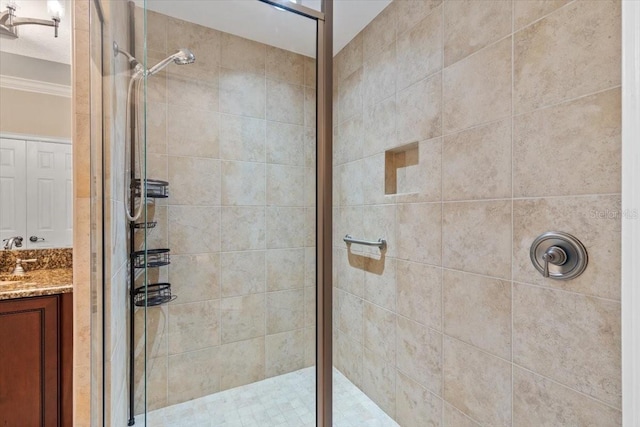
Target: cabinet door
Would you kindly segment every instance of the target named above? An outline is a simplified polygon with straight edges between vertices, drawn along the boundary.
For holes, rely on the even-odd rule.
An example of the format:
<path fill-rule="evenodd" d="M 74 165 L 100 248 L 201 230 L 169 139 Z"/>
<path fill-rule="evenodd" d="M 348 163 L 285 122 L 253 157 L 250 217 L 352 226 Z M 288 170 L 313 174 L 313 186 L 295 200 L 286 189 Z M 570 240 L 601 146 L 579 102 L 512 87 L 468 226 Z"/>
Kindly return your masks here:
<path fill-rule="evenodd" d="M 27 141 L 27 192 L 29 196 L 27 200 L 27 233 L 25 240 L 27 249 L 36 249 L 54 247 L 72 247 L 73 198 L 71 145 L 58 143 L 40 142 Z M 32 236 L 38 239 L 35 243 L 29 240 Z"/>
<path fill-rule="evenodd" d="M 59 426 L 59 376 L 58 297 L 51 296 L 0 301 L 0 426 L 51 427 Z"/>
<path fill-rule="evenodd" d="M 25 141 L 10 139 L 0 139 L 0 241 L 15 236 L 26 237 L 26 195 L 27 194 L 26 179 Z"/>

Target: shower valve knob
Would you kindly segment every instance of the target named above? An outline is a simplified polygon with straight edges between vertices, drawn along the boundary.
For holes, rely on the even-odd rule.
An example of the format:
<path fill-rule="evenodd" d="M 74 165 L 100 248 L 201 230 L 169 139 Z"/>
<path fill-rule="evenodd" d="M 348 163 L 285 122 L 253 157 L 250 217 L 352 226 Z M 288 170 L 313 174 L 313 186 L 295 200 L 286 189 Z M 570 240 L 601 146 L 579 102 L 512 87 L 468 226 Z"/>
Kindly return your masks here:
<path fill-rule="evenodd" d="M 588 258 L 586 249 L 582 243 L 576 238 L 569 234 L 561 232 L 547 232 L 535 239 L 530 250 L 530 257 L 534 267 L 541 273 L 544 278 L 550 278 L 560 280 L 568 280 L 579 276 L 586 269 Z"/>

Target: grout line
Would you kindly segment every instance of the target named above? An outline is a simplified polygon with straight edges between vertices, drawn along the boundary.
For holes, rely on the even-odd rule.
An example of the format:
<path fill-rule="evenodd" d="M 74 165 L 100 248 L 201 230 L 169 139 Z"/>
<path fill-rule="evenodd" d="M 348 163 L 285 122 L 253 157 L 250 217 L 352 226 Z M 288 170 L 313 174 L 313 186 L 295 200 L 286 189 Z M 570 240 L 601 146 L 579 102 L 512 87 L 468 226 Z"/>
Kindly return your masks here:
<path fill-rule="evenodd" d="M 562 383 L 547 376 L 541 374 L 514 362 L 513 365 L 517 368 L 527 372 L 538 377 L 542 378 L 547 381 L 551 382 L 556 385 L 572 391 L 581 395 L 587 398 L 619 412 L 622 412 L 621 408 L 616 407 L 600 399 Z"/>
<path fill-rule="evenodd" d="M 440 147 L 440 240 L 441 249 L 440 258 L 440 322 L 441 335 L 440 339 L 441 349 L 440 360 L 441 394 L 442 403 L 441 420 L 441 425 L 444 425 L 445 418 L 444 413 L 445 391 L 446 382 L 445 379 L 445 364 L 446 360 L 445 355 L 445 299 L 444 268 L 443 268 L 445 256 L 444 252 L 445 246 L 444 223 L 444 200 L 445 196 L 444 189 L 444 148 L 445 142 L 444 137 L 441 136 Z M 440 4 L 441 12 L 441 71 L 440 99 L 441 103 L 440 126 L 441 134 L 443 133 L 444 125 L 444 104 L 445 50 L 445 6 L 444 1 Z"/>
<path fill-rule="evenodd" d="M 514 34 L 532 26 L 533 25 L 552 15 L 561 9 L 565 8 L 566 7 L 574 2 L 574 0 L 572 0 L 567 3 L 544 15 L 529 23 L 524 26 L 519 28 L 515 28 L 515 21 L 514 19 L 513 26 L 513 32 Z M 515 10 L 514 13 L 515 15 Z"/>
<path fill-rule="evenodd" d="M 515 22 L 515 8 L 513 0 L 511 6 L 511 76 L 511 109 L 510 113 L 511 131 L 510 139 L 511 175 L 511 235 L 510 244 L 511 248 L 510 253 L 511 274 L 510 291 L 510 364 L 511 386 L 510 413 L 510 418 L 511 426 L 514 427 L 514 389 L 514 367 L 513 363 L 514 355 L 514 301 L 514 286 L 513 282 L 514 274 L 514 252 L 515 248 L 513 243 L 515 234 L 514 217 L 514 127 L 515 81 L 515 36 L 514 32 Z"/>

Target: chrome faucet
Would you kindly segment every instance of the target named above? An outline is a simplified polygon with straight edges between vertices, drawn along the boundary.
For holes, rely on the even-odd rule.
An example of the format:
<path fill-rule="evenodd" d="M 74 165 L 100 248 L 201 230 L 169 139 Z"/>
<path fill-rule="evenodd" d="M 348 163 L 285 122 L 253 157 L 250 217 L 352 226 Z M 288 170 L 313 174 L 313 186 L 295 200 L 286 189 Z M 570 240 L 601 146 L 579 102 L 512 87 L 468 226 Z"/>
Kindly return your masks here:
<path fill-rule="evenodd" d="M 4 250 L 11 250 L 14 246 L 18 248 L 22 247 L 22 245 L 23 237 L 19 236 L 15 236 L 1 241 L 4 243 Z"/>

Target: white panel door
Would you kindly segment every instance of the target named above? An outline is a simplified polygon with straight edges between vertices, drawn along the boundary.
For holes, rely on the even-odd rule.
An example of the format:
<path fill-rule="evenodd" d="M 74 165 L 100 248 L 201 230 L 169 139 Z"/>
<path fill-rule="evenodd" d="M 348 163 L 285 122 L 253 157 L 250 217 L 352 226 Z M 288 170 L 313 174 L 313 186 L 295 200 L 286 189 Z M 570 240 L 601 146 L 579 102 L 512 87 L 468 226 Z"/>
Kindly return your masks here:
<path fill-rule="evenodd" d="M 20 236 L 26 238 L 26 194 L 27 196 L 26 176 L 25 141 L 12 139 L 0 139 L 0 241 L 11 237 Z"/>
<path fill-rule="evenodd" d="M 27 141 L 27 231 L 25 238 L 26 247 L 30 249 L 57 247 L 72 247 L 72 168 L 71 145 L 58 143 Z"/>

